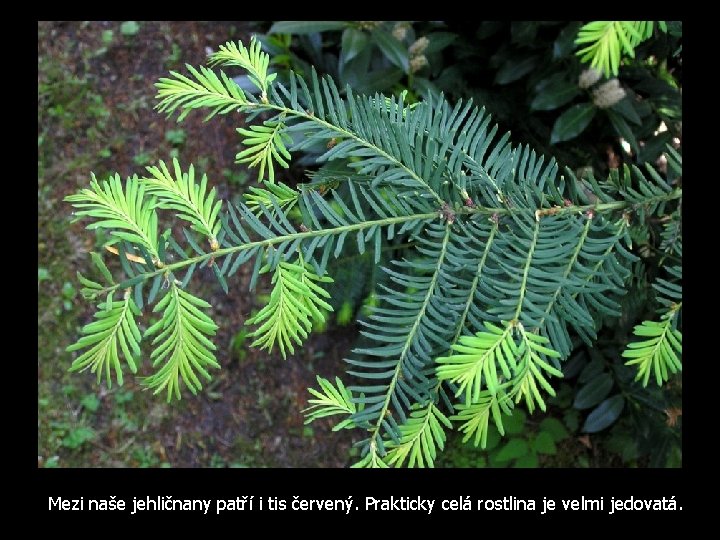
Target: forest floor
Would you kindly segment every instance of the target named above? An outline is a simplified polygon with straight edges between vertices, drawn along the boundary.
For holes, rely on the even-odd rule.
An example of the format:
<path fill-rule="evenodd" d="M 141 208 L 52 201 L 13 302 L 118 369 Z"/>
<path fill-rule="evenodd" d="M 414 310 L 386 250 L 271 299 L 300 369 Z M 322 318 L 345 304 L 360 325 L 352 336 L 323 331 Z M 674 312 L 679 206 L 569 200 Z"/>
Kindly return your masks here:
<path fill-rule="evenodd" d="M 222 370 L 216 371 L 213 382 L 197 397 L 187 397 L 178 403 L 166 404 L 162 396 L 151 396 L 130 376 L 122 387 L 97 386 L 94 375 L 67 373 L 73 357 L 64 349 L 75 340 L 81 327 L 91 319 L 94 307 L 80 297 L 75 272 L 90 273 L 88 252 L 95 249 L 95 236 L 80 223 L 71 223 L 71 208 L 62 198 L 89 184 L 91 171 L 101 180 L 116 171 L 123 177 L 144 171 L 144 166 L 176 157 L 206 173 L 222 198 L 237 197 L 254 176 L 233 163 L 238 147 L 238 118 L 221 117 L 204 124 L 202 114 L 191 115 L 180 125 L 153 110 L 156 81 L 170 70 L 181 70 L 185 63 L 205 64 L 207 50 L 232 39 L 248 40 L 248 28 L 239 23 L 195 22 L 144 23 L 92 22 L 42 22 L 38 30 L 38 466 L 85 467 L 169 466 L 176 467 L 339 467 L 351 462 L 351 434 L 333 433 L 327 420 L 304 427 L 301 411 L 307 405 L 308 387 L 317 386 L 315 374 L 327 377 L 342 373 L 342 361 L 355 335 L 354 328 L 328 328 L 325 333 L 314 335 L 298 354 L 286 359 L 247 347 L 243 330 L 244 321 L 258 305 L 257 297 L 249 293 L 247 272 L 234 280 L 230 295 L 225 296 L 212 275 L 195 274 L 194 291 L 211 302 L 219 331 L 216 340 Z"/>

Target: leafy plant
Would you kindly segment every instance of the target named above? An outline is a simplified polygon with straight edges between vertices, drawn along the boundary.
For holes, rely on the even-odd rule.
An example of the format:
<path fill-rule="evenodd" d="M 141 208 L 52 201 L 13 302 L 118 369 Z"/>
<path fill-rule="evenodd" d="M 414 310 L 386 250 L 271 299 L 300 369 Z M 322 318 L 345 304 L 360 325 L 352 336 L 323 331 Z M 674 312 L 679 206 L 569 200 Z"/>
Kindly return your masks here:
<path fill-rule="evenodd" d="M 173 42 L 171 51 L 165 58 L 165 64 L 171 67 L 179 63 L 181 58 L 182 52 L 181 48 L 178 44 Z"/>
<path fill-rule="evenodd" d="M 245 147 L 237 159 L 259 168 L 262 188 L 251 188 L 240 203 L 220 202 L 204 176 L 198 185 L 193 167 L 148 167 L 148 176 L 121 183 L 117 175 L 67 198 L 79 210 L 76 217 L 92 219 L 89 229 L 104 229 L 110 237 L 105 251 L 118 258 L 124 275 L 116 280 L 98 254 L 92 256 L 105 284 L 80 276 L 85 298 L 102 300 L 96 318 L 71 350 L 88 349 L 73 363 L 73 369 L 91 369 L 122 380 L 121 354 L 132 371 L 140 364 L 140 339 L 153 337 L 151 358 L 156 371 L 143 382 L 157 393 L 166 390 L 168 400 L 180 397 L 182 386 L 196 394 L 217 364 L 211 339 L 217 328 L 205 311 L 211 306 L 187 290 L 199 268 L 210 269 L 224 291 L 241 264 L 252 263 L 250 286 L 253 290 L 261 273 L 273 274 L 269 304 L 246 322 L 256 325 L 254 345 L 291 353 L 331 308 L 325 288 L 331 261 L 350 249 L 360 255 L 371 252 L 376 265 L 384 261 L 375 307 L 361 320 L 363 340 L 347 360 L 355 385 L 319 380 L 308 418 L 340 415 L 339 425 L 364 433 L 358 466 L 432 466 L 446 442 L 446 432 L 454 426 L 483 445 L 492 419 L 500 434 L 518 404 L 546 410 L 546 398 L 555 394 L 552 382 L 579 341 L 592 345 L 602 325 L 621 317 L 621 297 L 642 267 L 642 259 L 632 253 L 631 223 L 663 216 L 667 230 L 679 231 L 681 185 L 662 178 L 653 168 L 624 167 L 600 182 L 591 175 L 581 179 L 526 146 L 513 147 L 508 133 L 501 136 L 484 109 L 435 97 L 410 107 L 402 97 L 362 96 L 346 86 L 343 97 L 332 79 L 312 72 L 308 80 L 291 72 L 287 86 L 268 73 L 269 57 L 253 39 L 249 47 L 229 42 L 210 58 L 210 64 L 244 68 L 259 97 L 244 92 L 225 72 L 187 66 L 188 75 L 173 72 L 157 83 L 159 111 L 184 117 L 195 109 L 209 109 L 208 117 L 239 112 L 260 123 L 240 130 Z M 293 188 L 275 182 L 275 171 L 287 167 L 294 153 L 314 145 L 325 145 L 312 181 Z M 159 210 L 171 210 L 185 226 L 183 248 L 170 230 L 159 232 Z M 141 336 L 135 320 L 152 303 L 159 317 Z M 657 286 L 678 296 L 680 275 L 671 271 Z M 679 175 L 681 156 L 669 148 L 669 160 Z M 384 256 L 386 246 L 396 248 L 400 255 Z M 669 247 L 673 268 L 682 263 Z M 646 353 L 648 344 L 631 348 Z"/>
<path fill-rule="evenodd" d="M 603 71 L 606 76 L 618 75 L 622 52 L 631 57 L 635 56 L 635 48 L 638 44 L 652 36 L 654 28 L 654 21 L 594 21 L 584 25 L 577 34 L 576 44 L 585 46 L 576 53 L 583 62 L 590 61 L 592 67 Z M 663 21 L 659 21 L 658 26 L 663 32 L 667 32 L 667 24 Z"/>
<path fill-rule="evenodd" d="M 680 63 L 682 27 L 680 22 L 660 23 L 665 35 L 653 34 L 653 21 L 597 21 L 586 24 L 544 21 L 484 22 L 476 24 L 454 22 L 278 21 L 259 39 L 273 56 L 271 67 L 285 85 L 291 70 L 309 77 L 311 66 L 362 93 L 407 91 L 406 98 L 410 104 L 422 97 L 445 95 L 457 99 L 471 97 L 484 104 L 497 120 L 513 131 L 517 138 L 571 166 L 585 166 L 591 157 L 596 170 L 605 170 L 595 155 L 584 150 L 591 142 L 611 145 L 621 161 L 639 164 L 656 161 L 670 141 L 679 136 L 680 96 L 675 73 Z M 594 41 L 580 53 L 593 62 L 610 62 L 611 51 L 617 51 L 616 70 L 584 69 L 573 51 L 577 39 Z M 632 52 L 620 66 L 623 40 L 633 43 Z M 247 93 L 255 88 L 245 75 L 235 79 Z M 583 136 L 588 139 L 571 147 L 559 144 Z M 305 149 L 316 157 L 322 153 L 322 147 Z M 406 67 L 392 60 L 404 55 Z M 523 114 L 516 113 L 521 104 L 527 105 Z M 394 44 L 391 48 L 379 46 L 382 41 Z M 639 40 L 634 36 L 654 36 Z"/>
<path fill-rule="evenodd" d="M 595 22 L 582 26 L 575 22 L 553 27 L 553 23 L 517 22 L 503 24 L 483 23 L 477 33 L 484 38 L 477 41 L 474 50 L 483 51 L 480 45 L 492 40 L 498 52 L 488 58 L 473 52 L 468 43 L 466 60 L 450 68 L 455 70 L 454 82 L 472 77 L 472 66 L 487 64 L 496 71 L 494 80 L 502 92 L 491 89 L 467 89 L 467 94 L 483 99 L 499 119 L 504 122 L 523 138 L 571 165 L 583 166 L 590 162 L 596 170 L 606 170 L 607 166 L 585 150 L 601 142 L 611 148 L 621 162 L 638 164 L 655 162 L 671 140 L 682 135 L 677 122 L 680 116 L 681 102 L 676 72 L 681 61 L 675 49 L 682 35 L 680 23 L 667 23 L 668 35 L 635 44 L 633 55 L 620 67 L 618 55 L 617 69 L 605 72 L 595 64 L 585 70 L 572 53 L 576 38 L 587 39 L 589 34 L 582 29 L 609 24 L 612 31 L 616 22 Z M 530 117 L 518 122 L 517 106 L 527 102 L 526 112 Z M 652 25 L 651 21 L 616 24 L 642 27 L 645 33 Z M 451 89 L 440 75 L 436 84 L 447 93 Z M 600 54 L 608 49 L 603 46 L 585 54 Z M 559 144 L 574 139 L 573 147 Z M 576 141 L 583 134 L 587 140 Z M 617 144 L 620 137 L 625 144 Z"/>
<path fill-rule="evenodd" d="M 73 306 L 73 301 L 77 293 L 75 287 L 69 282 L 64 282 L 63 286 L 61 291 L 63 300 L 63 308 L 67 311 L 71 310 Z"/>
<path fill-rule="evenodd" d="M 579 347 L 562 367 L 568 392 L 560 393 L 561 400 L 553 400 L 552 406 L 565 408 L 565 422 L 573 431 L 578 430 L 589 442 L 591 437 L 601 447 L 613 453 L 625 463 L 637 464 L 643 461 L 657 467 L 675 463 L 682 450 L 679 440 L 681 432 L 673 419 L 674 411 L 681 411 L 681 382 L 676 380 L 674 385 L 666 387 L 655 385 L 645 386 L 637 383 L 639 371 L 634 365 L 627 365 L 628 360 L 609 330 L 591 348 Z M 629 338 L 623 338 L 619 344 L 625 344 Z"/>
<path fill-rule="evenodd" d="M 102 43 L 107 46 L 107 45 L 111 45 L 113 40 L 114 35 L 114 31 L 112 30 L 104 30 L 101 35 L 102 37 Z"/>
<path fill-rule="evenodd" d="M 287 82 L 291 71 L 308 77 L 313 69 L 330 75 L 343 86 L 349 85 L 361 93 L 383 92 L 409 90 L 409 100 L 413 102 L 429 88 L 429 79 L 435 71 L 434 67 L 441 64 L 442 51 L 452 43 L 456 35 L 442 30 L 442 24 L 431 23 L 427 32 L 419 33 L 410 21 L 275 21 L 265 34 L 257 37 L 272 57 L 271 64 L 283 83 Z M 245 92 L 255 92 L 254 86 L 245 75 L 235 79 Z"/>
<path fill-rule="evenodd" d="M 134 36 L 138 33 L 140 29 L 140 25 L 135 21 L 126 21 L 121 24 L 120 29 L 122 36 Z"/>
<path fill-rule="evenodd" d="M 180 129 L 173 130 L 168 130 L 165 135 L 165 140 L 171 144 L 177 146 L 182 146 L 184 143 L 186 138 L 186 134 L 184 130 Z"/>
<path fill-rule="evenodd" d="M 440 458 L 440 466 L 471 467 L 500 467 L 535 468 L 548 463 L 558 452 L 557 445 L 568 439 L 570 434 L 566 426 L 556 418 L 546 417 L 538 424 L 530 426 L 526 415 L 520 408 L 504 421 L 505 440 L 494 425 L 489 426 L 487 443 L 482 451 L 469 444 L 468 437 L 463 438 L 463 443 Z"/>
<path fill-rule="evenodd" d="M 47 268 L 39 267 L 38 268 L 38 287 L 40 287 L 40 284 L 44 281 L 51 279 L 50 273 L 49 272 Z"/>

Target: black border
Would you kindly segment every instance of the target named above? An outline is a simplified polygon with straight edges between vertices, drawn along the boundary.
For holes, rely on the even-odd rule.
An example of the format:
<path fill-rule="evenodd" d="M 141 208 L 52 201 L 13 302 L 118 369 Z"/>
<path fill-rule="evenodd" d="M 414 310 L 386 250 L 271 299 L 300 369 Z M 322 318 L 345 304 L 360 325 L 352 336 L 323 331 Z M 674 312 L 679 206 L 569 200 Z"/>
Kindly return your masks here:
<path fill-rule="evenodd" d="M 656 525 L 675 523 L 696 506 L 691 500 L 708 484 L 699 484 L 700 490 L 689 491 L 690 470 L 680 469 L 458 469 L 373 471 L 344 469 L 116 469 L 36 469 L 30 483 L 33 494 L 26 503 L 20 494 L 25 486 L 8 483 L 14 500 L 10 508 L 39 514 L 43 524 L 98 521 L 106 531 L 127 520 L 129 524 L 156 522 L 165 525 L 189 522 L 205 523 L 231 519 L 239 524 L 262 523 L 267 533 L 287 531 L 286 525 L 307 521 L 315 525 L 312 529 L 298 529 L 290 532 L 316 534 L 327 520 L 344 523 L 353 520 L 367 524 L 362 530 L 371 534 L 401 534 L 410 518 L 421 525 L 427 520 L 457 522 L 467 520 L 476 525 L 497 520 L 511 527 L 524 520 L 565 522 L 576 519 L 585 526 L 575 534 L 593 533 L 586 525 L 596 522 L 607 524 L 634 521 Z M 205 516 L 192 512 L 146 512 L 131 516 L 129 511 L 101 512 L 48 510 L 49 498 L 122 498 L 131 504 L 133 497 L 226 498 L 278 496 L 292 502 L 294 496 L 306 499 L 351 497 L 361 509 L 346 515 L 338 511 L 257 511 L 241 511 L 215 515 L 212 510 Z M 605 511 L 570 512 L 561 508 L 542 516 L 539 507 L 534 511 L 437 511 L 441 499 L 501 499 L 510 496 L 536 500 L 540 508 L 542 498 L 563 499 L 605 497 Z M 392 496 L 438 500 L 432 514 L 421 512 L 366 512 L 362 510 L 365 497 L 386 498 Z M 678 511 L 626 511 L 609 514 L 610 499 L 654 499 L 675 496 Z M 690 337 L 689 345 L 702 338 L 688 321 L 683 332 Z M 370 519 L 389 519 L 390 528 L 368 527 Z M 683 401 L 690 401 L 689 411 L 699 413 L 703 407 L 692 407 L 692 390 L 684 393 Z M 15 126 L 28 124 L 18 108 L 8 112 L 18 115 Z M 700 317 L 698 304 L 682 315 Z M 327 19 L 339 6 L 331 3 L 323 13 Z M 684 437 L 684 464 L 692 447 Z M 687 217 L 694 205 L 692 198 L 685 201 Z M 695 174 L 694 181 L 711 180 L 707 175 Z M 29 467 L 37 467 L 33 454 L 28 453 Z M 712 360 L 712 356 L 693 354 L 690 358 Z M 312 17 L 316 10 L 309 10 L 300 17 Z M 23 25 L 17 24 L 18 34 L 24 34 Z M 254 19 L 262 19 L 266 14 L 256 13 Z M 19 301 L 14 305 L 20 308 L 28 303 Z M 716 99 L 709 96 L 705 103 L 711 103 Z M 367 9 L 364 17 L 373 18 Z M 144 10 L 143 15 L 150 17 L 151 12 Z M 711 452 L 715 445 L 708 440 Z M 275 516 L 283 520 L 267 520 Z M 686 385 L 692 381 L 684 376 Z"/>
<path fill-rule="evenodd" d="M 379 518 L 443 521 L 488 520 L 512 523 L 516 520 L 561 521 L 580 519 L 584 522 L 615 523 L 619 520 L 651 520 L 655 523 L 676 520 L 694 506 L 689 500 L 685 471 L 681 469 L 472 469 L 396 470 L 377 471 L 349 469 L 116 469 L 37 469 L 35 509 L 54 522 L 81 519 L 163 523 L 169 518 L 203 522 L 240 519 L 245 523 L 257 521 L 282 526 L 308 520 L 357 521 Z M 208 514 L 190 511 L 143 511 L 131 516 L 133 497 L 144 498 L 171 497 L 175 499 L 213 499 Z M 365 498 L 388 499 L 393 496 L 436 500 L 432 513 L 418 510 L 365 511 Z M 641 510 L 609 512 L 612 498 L 627 501 L 632 497 L 635 501 L 675 497 L 676 511 Z M 354 509 L 347 515 L 342 510 L 304 511 L 292 510 L 291 503 L 295 499 L 346 499 L 352 496 Z M 477 499 L 501 500 L 505 497 L 535 501 L 535 511 L 477 510 Z M 254 496 L 253 510 L 223 512 L 217 515 L 214 510 L 215 500 Z M 562 499 L 604 499 L 604 510 L 581 511 L 563 510 Z M 110 499 L 125 500 L 128 508 L 124 511 L 88 511 L 88 499 Z M 86 505 L 84 511 L 49 510 L 50 498 L 83 499 Z M 269 496 L 285 499 L 288 507 L 283 511 L 259 510 L 257 498 Z M 463 500 L 470 498 L 472 510 L 441 511 L 442 500 Z M 543 496 L 556 501 L 556 510 L 541 515 Z M 267 522 L 272 517 L 282 518 L 277 522 Z"/>

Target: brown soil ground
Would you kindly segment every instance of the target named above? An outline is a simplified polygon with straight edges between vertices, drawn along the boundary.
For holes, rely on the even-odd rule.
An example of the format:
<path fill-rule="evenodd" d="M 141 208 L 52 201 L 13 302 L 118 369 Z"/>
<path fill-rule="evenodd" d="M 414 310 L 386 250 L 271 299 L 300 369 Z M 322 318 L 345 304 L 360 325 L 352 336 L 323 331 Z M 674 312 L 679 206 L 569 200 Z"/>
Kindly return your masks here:
<path fill-rule="evenodd" d="M 181 125 L 154 112 L 154 83 L 171 70 L 182 70 L 185 63 L 204 64 L 208 49 L 232 39 L 249 39 L 248 23 L 206 22 L 141 22 L 135 34 L 118 22 L 41 22 L 38 26 L 38 272 L 38 466 L 309 467 L 341 467 L 351 460 L 351 439 L 349 433 L 332 433 L 328 421 L 304 427 L 301 410 L 307 406 L 308 386 L 317 386 L 314 375 L 331 376 L 342 373 L 342 359 L 354 339 L 355 329 L 328 329 L 324 334 L 314 335 L 300 352 L 284 361 L 280 356 L 251 349 L 237 334 L 253 309 L 257 309 L 260 301 L 248 291 L 248 273 L 239 272 L 231 282 L 231 293 L 226 297 L 212 275 L 197 273 L 191 288 L 213 304 L 213 318 L 218 325 L 218 358 L 223 368 L 199 397 L 186 396 L 180 403 L 166 404 L 161 396 L 153 396 L 130 378 L 122 389 L 96 386 L 93 374 L 67 374 L 73 356 L 64 349 L 77 338 L 79 329 L 91 319 L 93 307 L 80 298 L 75 272 L 91 273 L 87 252 L 95 248 L 95 235 L 80 223 L 70 224 L 71 208 L 61 199 L 88 184 L 91 171 L 101 178 L 117 171 L 122 177 L 144 171 L 144 166 L 177 154 L 184 166 L 192 161 L 218 187 L 221 198 L 237 197 L 256 177 L 233 164 L 238 148 L 238 117 L 227 116 L 204 123 L 202 114 L 190 115 Z"/>

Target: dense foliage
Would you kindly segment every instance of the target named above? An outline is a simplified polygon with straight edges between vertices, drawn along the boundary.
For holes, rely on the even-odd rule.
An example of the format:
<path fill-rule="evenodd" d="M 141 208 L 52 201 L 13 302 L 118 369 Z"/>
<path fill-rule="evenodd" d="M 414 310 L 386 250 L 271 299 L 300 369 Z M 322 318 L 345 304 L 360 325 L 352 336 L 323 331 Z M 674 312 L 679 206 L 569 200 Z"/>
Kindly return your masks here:
<path fill-rule="evenodd" d="M 72 366 L 122 381 L 122 360 L 135 373 L 140 362 L 142 338 L 152 336 L 154 374 L 144 380 L 153 389 L 179 398 L 183 385 L 195 394 L 218 366 L 211 338 L 217 327 L 204 311 L 208 304 L 188 291 L 194 271 L 209 267 L 223 288 L 242 264 L 252 263 L 251 289 L 261 273 L 271 273 L 273 286 L 268 305 L 253 317 L 255 345 L 291 353 L 341 300 L 359 315 L 362 339 L 348 361 L 354 385 L 319 378 L 320 390 L 312 390 L 308 419 L 342 415 L 337 428 L 358 428 L 363 432 L 361 466 L 433 465 L 453 426 L 484 447 L 493 428 L 503 434 L 505 420 L 520 402 L 530 411 L 547 409 L 547 398 L 556 394 L 554 379 L 582 371 L 575 406 L 593 409 L 583 428 L 592 433 L 613 424 L 625 407 L 656 399 L 628 379 L 620 352 L 645 386 L 651 378 L 659 385 L 681 369 L 681 157 L 671 146 L 665 149 L 668 173 L 663 177 L 652 165 L 641 168 L 630 162 L 600 180 L 591 172 L 581 176 L 539 155 L 527 145 L 513 146 L 486 112 L 469 101 L 451 102 L 431 90 L 418 102 L 407 87 L 401 97 L 367 96 L 315 74 L 270 73 L 270 58 L 253 39 L 249 47 L 229 42 L 211 57 L 211 65 L 243 68 L 256 93 L 246 92 L 224 72 L 187 66 L 188 74 L 173 73 L 158 83 L 159 110 L 182 118 L 195 109 L 209 109 L 209 116 L 239 112 L 258 122 L 239 131 L 245 148 L 236 159 L 258 168 L 262 187 L 250 189 L 240 204 L 220 202 L 204 177 L 198 181 L 192 166 L 148 167 L 148 176 L 122 181 L 116 176 L 67 198 L 91 224 L 110 233 L 105 252 L 120 259 L 125 277 L 116 280 L 98 253 L 92 257 L 105 284 L 80 276 L 85 297 L 100 299 L 97 316 L 71 350 L 84 350 Z M 306 182 L 291 187 L 276 180 L 277 168 L 286 168 L 300 150 L 320 165 Z M 383 271 L 353 274 L 359 286 L 337 291 L 331 283 L 344 270 L 331 262 L 355 254 Z M 171 230 L 158 230 L 158 210 L 170 210 L 185 224 L 182 246 Z M 376 24 L 368 30 L 384 55 L 403 41 L 381 33 Z M 159 318 L 140 333 L 141 310 L 152 303 Z M 612 348 L 616 366 L 581 358 Z M 357 309 L 367 289 L 377 290 L 368 317 Z M 603 328 L 626 335 L 607 346 Z M 629 328 L 638 317 L 634 339 L 622 353 Z M 367 27 L 348 26 L 344 33 L 366 34 Z M 636 248 L 656 243 L 650 256 Z M 411 75 L 411 64 L 395 58 Z M 660 314 L 644 318 L 657 304 Z"/>

